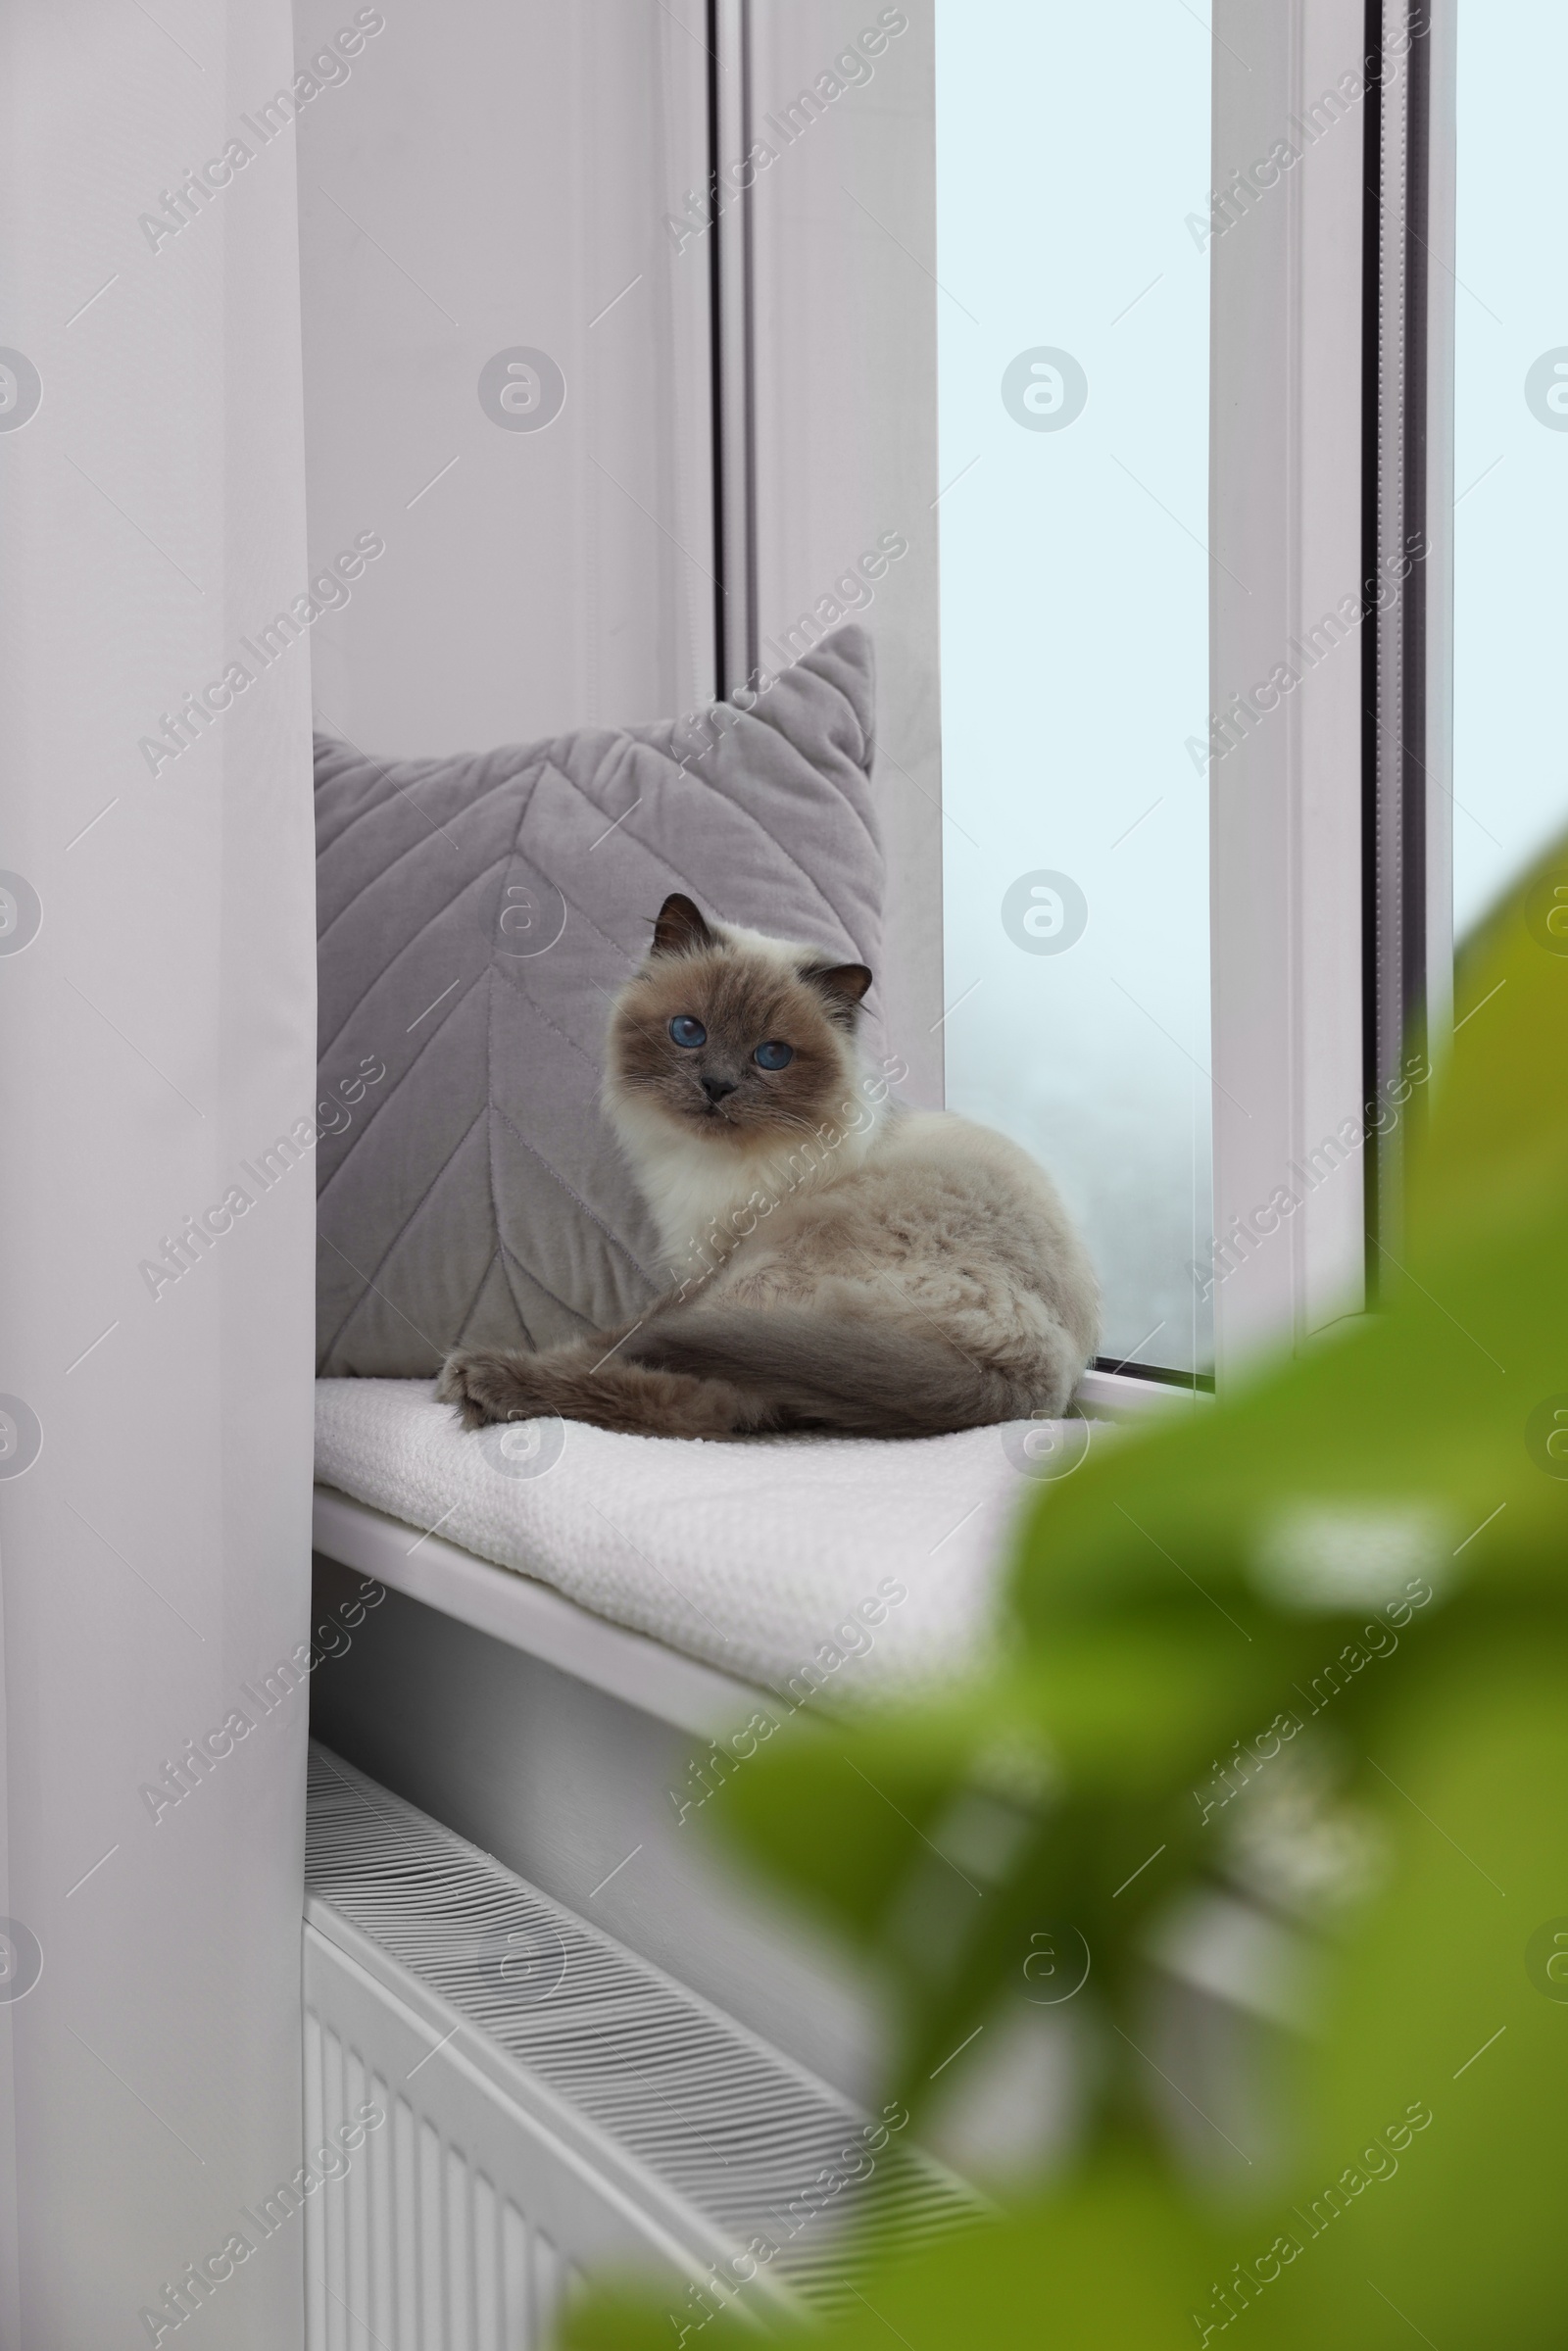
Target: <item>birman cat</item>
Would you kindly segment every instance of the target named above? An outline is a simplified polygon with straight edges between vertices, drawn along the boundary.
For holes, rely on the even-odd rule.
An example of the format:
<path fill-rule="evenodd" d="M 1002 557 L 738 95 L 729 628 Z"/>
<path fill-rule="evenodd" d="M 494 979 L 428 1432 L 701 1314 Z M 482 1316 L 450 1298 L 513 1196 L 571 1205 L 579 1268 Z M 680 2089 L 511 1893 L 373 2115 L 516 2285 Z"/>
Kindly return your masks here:
<path fill-rule="evenodd" d="M 726 1439 L 794 1429 L 907 1439 L 1063 1410 L 1096 1347 L 1098 1297 L 1094 1273 L 1050 1179 L 1016 1144 L 952 1113 L 905 1110 L 865 1069 L 856 1041 L 859 1006 L 873 976 L 862 963 L 833 964 L 816 950 L 705 917 L 689 897 L 673 894 L 659 912 L 649 955 L 612 1004 L 604 1104 L 659 1228 L 669 1287 L 635 1323 L 536 1353 L 475 1348 L 449 1356 L 436 1393 L 459 1407 L 466 1425 L 554 1414 L 634 1434 Z"/>

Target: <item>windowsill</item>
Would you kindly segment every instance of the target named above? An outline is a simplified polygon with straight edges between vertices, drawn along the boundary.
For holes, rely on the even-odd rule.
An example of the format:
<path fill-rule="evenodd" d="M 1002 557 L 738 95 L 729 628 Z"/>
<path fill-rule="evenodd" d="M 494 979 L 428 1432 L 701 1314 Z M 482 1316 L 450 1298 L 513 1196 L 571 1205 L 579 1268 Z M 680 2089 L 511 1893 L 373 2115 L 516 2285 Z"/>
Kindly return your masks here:
<path fill-rule="evenodd" d="M 752 1714 L 761 1693 L 757 1684 L 672 1646 L 655 1635 L 603 1617 L 542 1579 L 491 1559 L 320 1483 L 315 1491 L 314 1545 L 323 1556 L 564 1672 L 687 1733 L 709 1738 Z M 1200 1393 L 1121 1372 L 1089 1371 L 1079 1387 L 1078 1402 L 1088 1418 L 1125 1424 L 1195 1405 Z"/>
<path fill-rule="evenodd" d="M 708 1739 L 752 1714 L 760 1694 L 756 1687 L 637 1632 L 600 1617 L 540 1581 L 488 1561 L 432 1534 L 420 1536 L 401 1520 L 319 1485 L 314 1495 L 313 1546 L 325 1557 L 544 1661 L 686 1732 Z"/>
<path fill-rule="evenodd" d="M 1212 1392 L 1161 1379 L 1091 1368 L 1084 1376 L 1076 1393 L 1076 1401 L 1092 1417 L 1129 1419 L 1177 1409 L 1211 1406 L 1214 1400 Z"/>

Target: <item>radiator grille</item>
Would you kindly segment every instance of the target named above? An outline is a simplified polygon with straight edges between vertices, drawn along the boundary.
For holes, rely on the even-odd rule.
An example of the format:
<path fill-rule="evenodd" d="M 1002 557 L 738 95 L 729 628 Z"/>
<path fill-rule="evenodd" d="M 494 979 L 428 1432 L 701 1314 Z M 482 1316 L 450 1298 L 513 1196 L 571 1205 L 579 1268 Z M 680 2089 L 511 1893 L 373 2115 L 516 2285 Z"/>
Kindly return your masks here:
<path fill-rule="evenodd" d="M 308 2005 L 306 2025 L 306 2149 L 312 2153 L 368 2101 L 385 2117 L 344 2178 L 319 2191 L 306 2206 L 307 2351 L 547 2351 L 562 2305 L 582 2278 L 528 2207 L 534 2199 L 507 2182 L 506 2167 L 476 2154 L 469 2130 L 446 2131 L 427 2109 L 422 2094 L 435 2086 L 424 2074 L 404 2092 L 355 2045 L 356 2035 L 324 2020 Z M 377 2038 L 384 2023 L 374 2017 L 370 2033 Z"/>
<path fill-rule="evenodd" d="M 984 2207 L 961 2182 L 742 2026 L 437 1823 L 320 1746 L 313 1747 L 307 1875 L 311 1895 L 347 1922 L 483 2035 L 570 2116 L 621 2183 L 644 2177 L 652 2210 L 689 2213 L 703 2224 L 687 2239 L 742 2248 L 759 2236 L 777 2249 L 761 2274 L 769 2289 L 828 2311 L 850 2297 L 844 2238 L 868 2228 L 884 2242 L 920 2239 L 974 2220 Z"/>

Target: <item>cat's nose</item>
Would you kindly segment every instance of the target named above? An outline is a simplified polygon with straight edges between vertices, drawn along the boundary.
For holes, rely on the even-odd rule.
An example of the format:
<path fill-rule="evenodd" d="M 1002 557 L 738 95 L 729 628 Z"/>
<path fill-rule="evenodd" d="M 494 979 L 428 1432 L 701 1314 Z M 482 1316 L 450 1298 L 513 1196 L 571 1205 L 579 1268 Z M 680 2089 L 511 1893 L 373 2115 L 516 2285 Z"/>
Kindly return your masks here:
<path fill-rule="evenodd" d="M 710 1103 L 715 1105 L 726 1097 L 736 1091 L 736 1082 L 720 1076 L 705 1075 L 700 1082 Z"/>

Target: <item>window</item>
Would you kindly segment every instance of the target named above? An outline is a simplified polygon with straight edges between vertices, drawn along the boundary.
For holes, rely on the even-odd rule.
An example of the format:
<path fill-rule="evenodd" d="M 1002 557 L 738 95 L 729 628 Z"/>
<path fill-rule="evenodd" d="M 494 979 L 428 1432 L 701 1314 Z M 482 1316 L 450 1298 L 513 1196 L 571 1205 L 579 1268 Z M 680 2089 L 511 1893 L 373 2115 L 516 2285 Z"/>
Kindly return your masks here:
<path fill-rule="evenodd" d="M 1210 44 L 1196 17 L 1146 1 L 1118 25 L 1114 109 L 1105 106 L 1105 25 L 1092 13 L 1002 0 L 985 9 L 938 0 L 936 67 L 937 227 L 947 1103 L 1008 1133 L 1053 1171 L 1089 1241 L 1103 1283 L 1102 1359 L 1196 1372 L 1211 1360 L 1212 1305 L 1191 1274 L 1211 1226 L 1207 745 Z"/>
<path fill-rule="evenodd" d="M 1560 94 L 1568 68 L 1568 20 L 1542 0 L 1510 0 L 1499 10 L 1461 10 L 1459 20 L 1455 339 L 1454 919 L 1461 933 L 1563 825 L 1568 811 L 1557 683 L 1568 625 L 1568 580 L 1560 553 L 1568 511 L 1568 322 L 1563 312 L 1560 241 Z"/>

